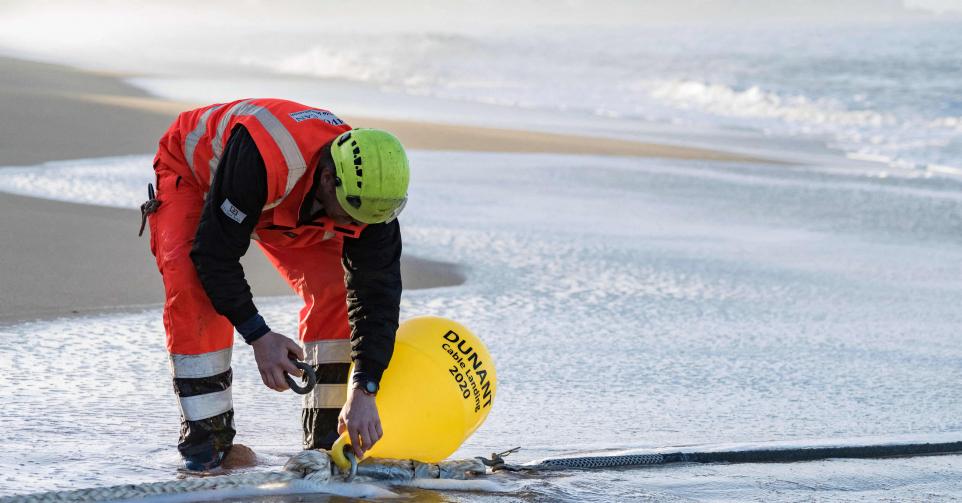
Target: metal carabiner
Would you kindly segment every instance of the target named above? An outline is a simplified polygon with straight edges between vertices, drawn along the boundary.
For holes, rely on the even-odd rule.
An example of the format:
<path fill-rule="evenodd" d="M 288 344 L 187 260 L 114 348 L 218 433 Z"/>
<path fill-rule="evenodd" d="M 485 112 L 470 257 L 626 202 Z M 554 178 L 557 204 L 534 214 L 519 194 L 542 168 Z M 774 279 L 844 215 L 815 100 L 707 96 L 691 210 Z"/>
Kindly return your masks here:
<path fill-rule="evenodd" d="M 293 364 L 304 372 L 303 378 L 306 378 L 307 382 L 304 386 L 298 385 L 294 379 L 289 374 L 285 373 L 284 376 L 287 383 L 291 390 L 298 394 L 304 395 L 312 391 L 316 384 L 317 380 L 316 375 L 312 366 L 304 362 L 293 359 L 291 359 Z"/>
<path fill-rule="evenodd" d="M 345 482 L 351 482 L 355 478 L 357 474 L 358 462 L 356 457 L 353 452 L 353 450 L 350 445 L 344 445 L 344 454 L 346 458 L 350 461 L 351 465 L 349 473 L 345 477 Z"/>

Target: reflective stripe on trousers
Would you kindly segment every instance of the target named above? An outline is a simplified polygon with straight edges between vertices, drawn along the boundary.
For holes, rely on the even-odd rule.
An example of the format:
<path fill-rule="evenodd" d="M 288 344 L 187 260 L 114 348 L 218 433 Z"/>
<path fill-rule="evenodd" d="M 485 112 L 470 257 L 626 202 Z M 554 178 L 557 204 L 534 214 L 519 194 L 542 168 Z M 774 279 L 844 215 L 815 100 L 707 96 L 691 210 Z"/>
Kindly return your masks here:
<path fill-rule="evenodd" d="M 350 363 L 351 344 L 349 339 L 338 339 L 336 340 L 322 340 L 305 343 L 305 350 L 306 362 L 314 366 L 315 370 L 318 374 L 318 383 L 312 392 L 304 396 L 302 408 L 341 408 L 346 400 L 347 388 L 347 367 Z"/>
<path fill-rule="evenodd" d="M 189 421 L 195 421 L 205 419 L 225 413 L 232 409 L 232 398 L 231 389 L 229 388 L 223 391 L 188 397 L 181 397 L 179 400 L 180 408 L 183 418 Z"/>
<path fill-rule="evenodd" d="M 170 354 L 169 356 L 171 373 L 174 378 L 196 378 L 213 376 L 227 371 L 230 367 L 232 348 L 227 348 L 222 350 L 195 355 L 188 355 Z"/>
<path fill-rule="evenodd" d="M 232 409 L 231 379 L 230 366 L 232 349 L 228 348 L 223 350 L 193 355 L 169 354 L 170 366 L 180 409 L 183 419 L 189 421 L 197 421 L 226 413 Z"/>
<path fill-rule="evenodd" d="M 306 360 L 307 363 L 314 365 L 325 363 L 350 363 L 351 344 L 349 339 L 333 339 L 331 340 L 322 340 L 307 342 L 304 345 Z"/>

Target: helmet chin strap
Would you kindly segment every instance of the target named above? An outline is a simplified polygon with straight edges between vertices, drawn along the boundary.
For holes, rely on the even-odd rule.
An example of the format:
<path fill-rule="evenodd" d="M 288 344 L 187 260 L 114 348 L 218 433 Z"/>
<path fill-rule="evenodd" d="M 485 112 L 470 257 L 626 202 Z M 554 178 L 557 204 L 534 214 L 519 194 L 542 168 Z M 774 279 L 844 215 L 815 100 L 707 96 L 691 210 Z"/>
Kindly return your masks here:
<path fill-rule="evenodd" d="M 334 176 L 334 183 L 339 186 L 340 181 L 333 172 L 333 167 L 328 167 L 323 164 L 320 165 L 321 171 L 320 176 L 317 177 L 317 181 L 316 190 L 314 191 L 313 198 L 315 204 L 312 213 L 322 209 L 327 213 L 328 213 L 327 209 L 321 196 L 321 192 L 325 190 L 324 177 L 327 171 Z"/>
<path fill-rule="evenodd" d="M 316 194 L 315 195 L 312 202 L 311 214 L 315 214 L 322 210 L 326 210 L 322 201 L 318 198 Z"/>

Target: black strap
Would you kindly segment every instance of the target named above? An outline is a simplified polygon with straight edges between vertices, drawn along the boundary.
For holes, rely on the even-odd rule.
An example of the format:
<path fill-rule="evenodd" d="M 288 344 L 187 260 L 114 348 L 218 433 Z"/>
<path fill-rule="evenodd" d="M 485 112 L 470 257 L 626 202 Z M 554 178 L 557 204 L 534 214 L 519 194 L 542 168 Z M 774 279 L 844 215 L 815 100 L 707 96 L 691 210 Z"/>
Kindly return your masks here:
<path fill-rule="evenodd" d="M 149 215 L 157 211 L 161 203 L 160 201 L 156 199 L 153 185 L 149 183 L 148 186 L 148 200 L 141 205 L 141 218 L 142 216 L 141 224 L 138 236 L 142 236 L 146 226 L 148 214 Z"/>

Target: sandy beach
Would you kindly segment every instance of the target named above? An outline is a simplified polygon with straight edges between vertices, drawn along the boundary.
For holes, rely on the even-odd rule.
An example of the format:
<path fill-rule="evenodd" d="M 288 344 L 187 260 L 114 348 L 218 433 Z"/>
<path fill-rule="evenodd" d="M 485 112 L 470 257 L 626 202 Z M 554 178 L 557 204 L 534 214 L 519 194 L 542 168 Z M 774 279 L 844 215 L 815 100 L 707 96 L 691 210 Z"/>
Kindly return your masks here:
<path fill-rule="evenodd" d="M 962 0 L 777 4 L 752 0 L 706 2 L 378 1 L 357 10 L 313 2 L 5 0 L 0 8 L 0 308 L 0 502 L 13 495 L 57 499 L 49 492 L 131 497 L 166 484 L 188 492 L 162 499 L 184 501 L 342 501 L 389 497 L 452 503 L 662 501 L 962 501 L 962 330 L 962 106 L 957 90 L 962 74 Z M 446 443 L 448 460 L 472 460 L 511 450 L 505 461 L 525 471 L 491 469 L 465 480 L 366 481 L 290 480 L 283 467 L 303 448 L 303 398 L 264 387 L 255 354 L 236 336 L 230 354 L 230 387 L 202 378 L 172 394 L 162 315 L 164 291 L 146 236 L 137 237 L 156 142 L 178 113 L 217 102 L 260 97 L 284 98 L 331 111 L 351 126 L 389 129 L 407 146 L 412 172 L 403 226 L 401 321 L 407 324 L 377 399 L 384 437 L 412 445 L 387 457 L 420 459 L 424 448 Z M 236 443 L 254 450 L 259 464 L 224 479 L 182 477 L 178 416 L 211 417 L 231 406 Z M 272 328 L 292 336 L 304 305 L 257 249 L 242 259 L 258 308 Z M 436 472 L 392 462 L 405 475 L 459 473 L 453 464 Z M 248 475 L 280 476 L 285 482 L 259 486 Z M 445 331 L 415 327 L 431 315 Z M 408 366 L 401 355 L 413 348 L 423 360 Z M 223 352 L 215 366 L 195 375 L 223 372 Z M 200 492 L 195 480 L 211 481 L 218 489 Z M 434 346 L 421 352 L 407 336 Z M 765 463 L 745 453 L 772 453 Z"/>
<path fill-rule="evenodd" d="M 164 289 L 147 248 L 147 238 L 138 238 L 139 214 L 135 211 L 78 205 L 0 193 L 0 209 L 6 217 L 0 223 L 0 232 L 5 236 L 0 247 L 0 321 L 11 321 L 162 303 Z M 179 111 L 201 104 L 179 103 L 155 98 L 113 76 L 77 70 L 61 66 L 0 57 L 0 100 L 4 114 L 0 139 L 0 166 L 29 165 L 47 161 L 154 152 L 157 139 Z M 410 149 L 593 154 L 742 161 L 757 159 L 718 151 L 608 139 L 588 138 L 566 135 L 358 117 L 348 119 L 354 126 L 381 127 L 395 132 Z M 457 285 L 465 278 L 454 264 L 439 263 L 405 255 L 401 266 L 406 289 Z M 254 252 L 244 258 L 245 269 L 256 296 L 283 295 L 291 292 L 261 254 Z"/>

